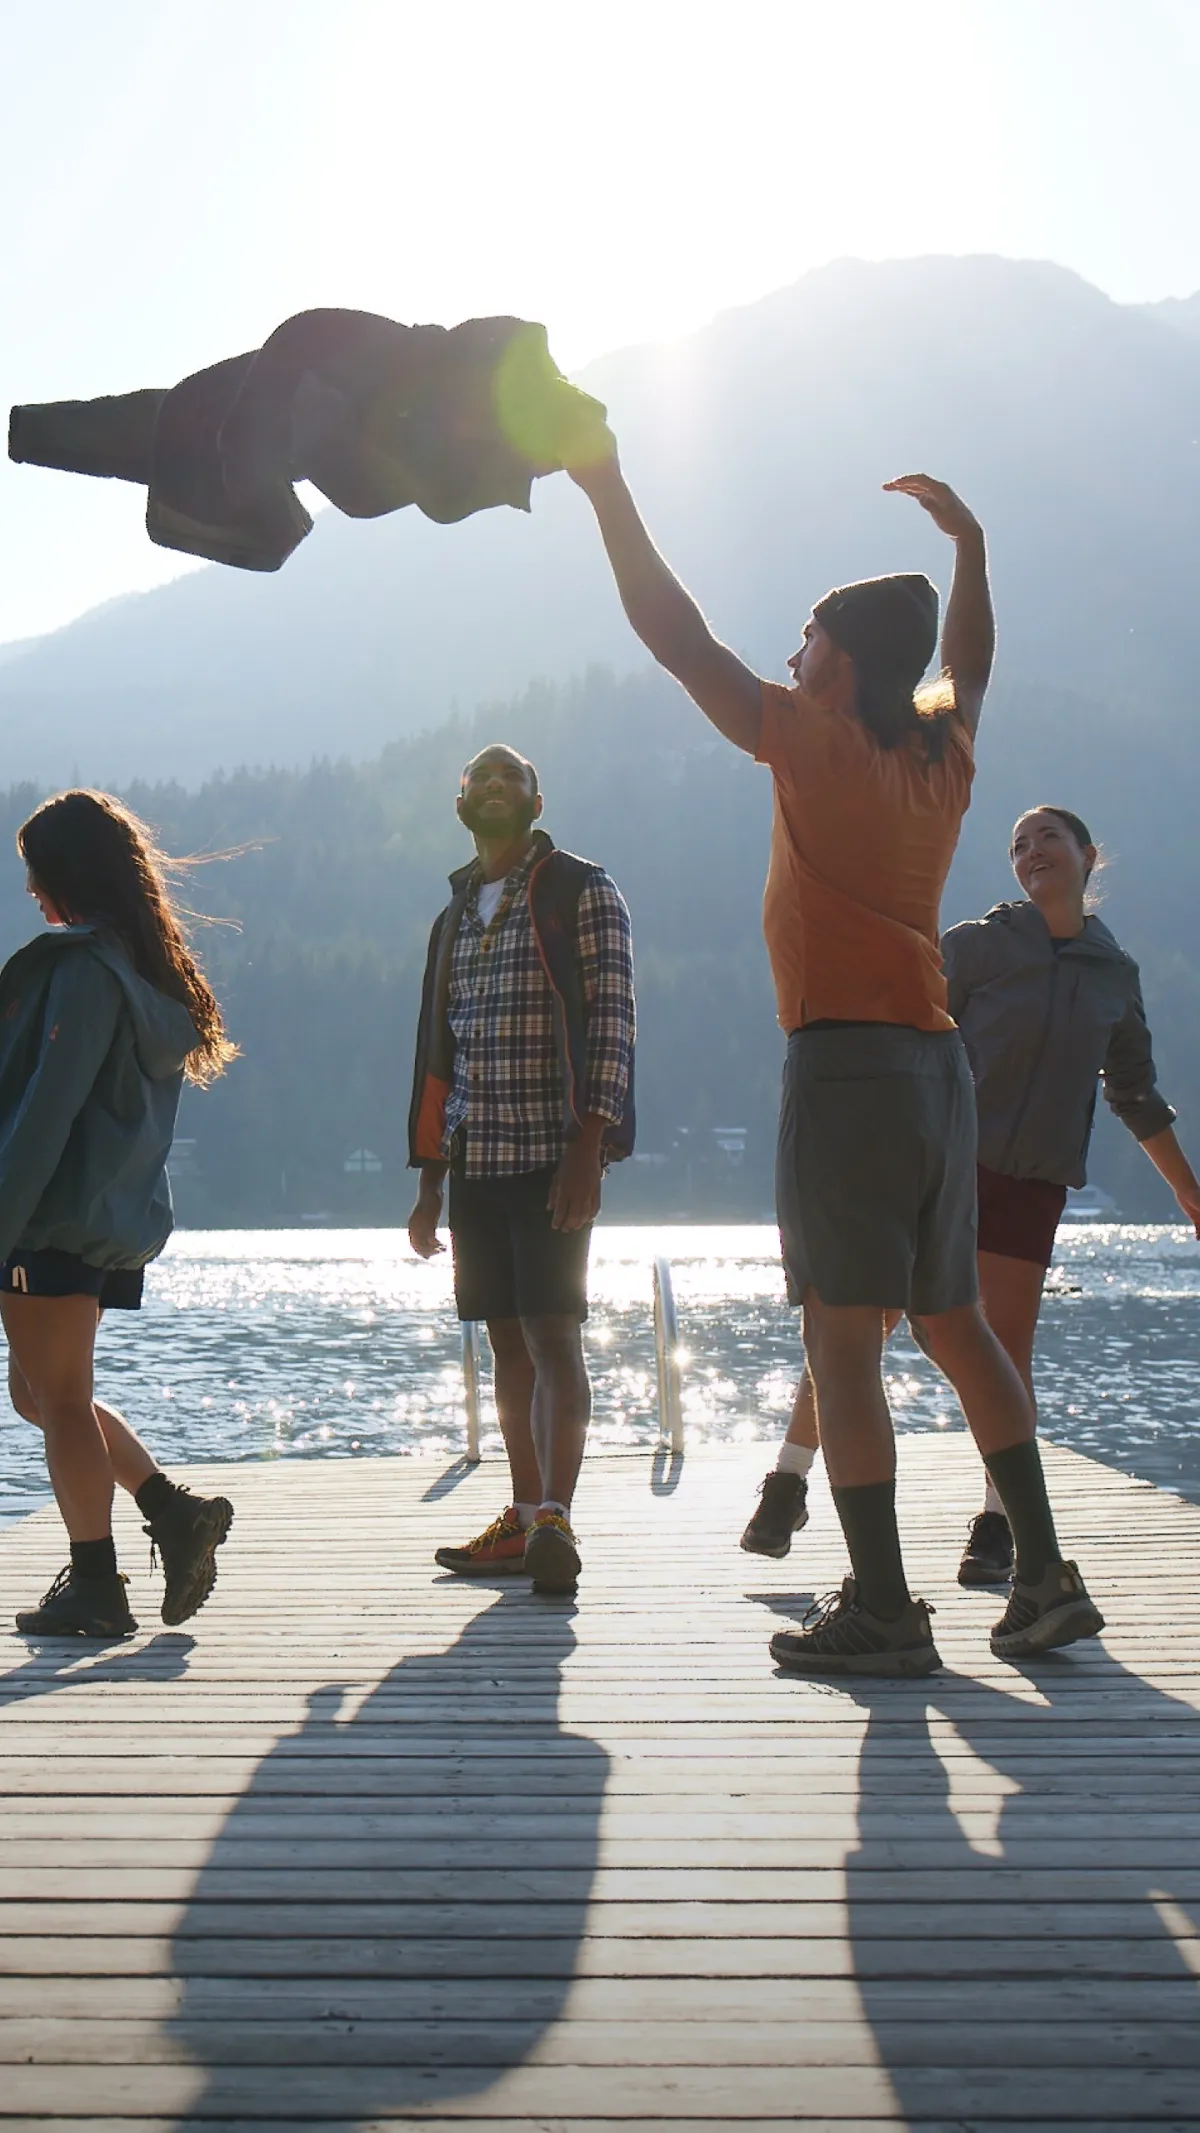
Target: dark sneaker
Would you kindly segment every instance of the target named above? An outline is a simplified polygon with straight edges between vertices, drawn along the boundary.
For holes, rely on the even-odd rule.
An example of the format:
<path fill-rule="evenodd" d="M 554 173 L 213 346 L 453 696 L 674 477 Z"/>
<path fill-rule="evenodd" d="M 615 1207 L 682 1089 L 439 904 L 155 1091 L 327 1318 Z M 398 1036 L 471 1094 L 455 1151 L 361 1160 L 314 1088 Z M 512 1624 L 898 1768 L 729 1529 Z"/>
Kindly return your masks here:
<path fill-rule="evenodd" d="M 793 1537 L 808 1522 L 806 1478 L 798 1475 L 776 1470 L 767 1474 L 760 1487 L 760 1502 L 741 1537 L 740 1545 L 743 1550 L 777 1559 L 787 1557 Z"/>
<path fill-rule="evenodd" d="M 966 1547 L 958 1571 L 958 1582 L 965 1587 L 1005 1585 L 1011 1581 L 1014 1557 L 1011 1529 L 1003 1513 L 984 1511 L 972 1520 Z"/>
<path fill-rule="evenodd" d="M 462 1546 L 437 1548 L 434 1560 L 442 1568 L 464 1577 L 524 1573 L 526 1532 L 519 1522 L 515 1506 L 509 1506 L 480 1534 Z"/>
<path fill-rule="evenodd" d="M 203 1499 L 194 1496 L 184 1487 L 175 1484 L 171 1502 L 142 1528 L 151 1540 L 151 1569 L 160 1557 L 166 1583 L 160 1616 L 165 1625 L 178 1626 L 195 1614 L 207 1601 L 216 1583 L 215 1551 L 226 1538 L 233 1520 L 233 1508 L 226 1498 Z"/>
<path fill-rule="evenodd" d="M 524 1567 L 533 1579 L 533 1591 L 544 1594 L 565 1594 L 574 1592 L 581 1565 L 575 1537 L 567 1520 L 556 1513 L 540 1511 L 525 1538 Z"/>
<path fill-rule="evenodd" d="M 111 1641 L 134 1634 L 138 1626 L 128 1607 L 127 1578 L 121 1573 L 100 1578 L 83 1578 L 68 1565 L 60 1572 L 38 1608 L 16 1614 L 16 1629 L 28 1635 L 85 1637 Z"/>
<path fill-rule="evenodd" d="M 989 1644 L 993 1653 L 1004 1658 L 1029 1657 L 1098 1634 L 1106 1624 L 1088 1594 L 1074 1562 L 1059 1561 L 1049 1566 L 1038 1585 L 1025 1584 L 1016 1576 L 1005 1614 L 992 1630 Z"/>
<path fill-rule="evenodd" d="M 916 1676 L 930 1674 L 941 1666 L 930 1625 L 929 1610 L 923 1600 L 911 1598 L 895 1623 L 875 1618 L 859 1602 L 855 1578 L 847 1577 L 838 1593 L 828 1595 L 808 1608 L 799 1631 L 775 1633 L 769 1647 L 778 1665 L 788 1671 L 808 1675 L 859 1675 Z"/>

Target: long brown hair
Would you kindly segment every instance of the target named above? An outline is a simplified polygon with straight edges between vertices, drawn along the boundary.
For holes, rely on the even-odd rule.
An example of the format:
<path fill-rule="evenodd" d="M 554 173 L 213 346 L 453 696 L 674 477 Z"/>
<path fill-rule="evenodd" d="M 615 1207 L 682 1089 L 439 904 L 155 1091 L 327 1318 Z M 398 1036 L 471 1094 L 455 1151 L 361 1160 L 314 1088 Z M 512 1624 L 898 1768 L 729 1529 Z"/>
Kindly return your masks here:
<path fill-rule="evenodd" d="M 218 1001 L 186 943 L 167 885 L 169 875 L 187 862 L 172 862 L 158 849 L 149 828 L 117 800 L 102 792 L 79 789 L 61 793 L 38 808 L 19 829 L 16 842 L 34 883 L 54 905 L 63 921 L 91 924 L 116 933 L 139 974 L 155 988 L 186 1006 L 199 1037 L 186 1062 L 186 1078 L 200 1085 L 215 1080 L 238 1051 L 226 1036 Z"/>

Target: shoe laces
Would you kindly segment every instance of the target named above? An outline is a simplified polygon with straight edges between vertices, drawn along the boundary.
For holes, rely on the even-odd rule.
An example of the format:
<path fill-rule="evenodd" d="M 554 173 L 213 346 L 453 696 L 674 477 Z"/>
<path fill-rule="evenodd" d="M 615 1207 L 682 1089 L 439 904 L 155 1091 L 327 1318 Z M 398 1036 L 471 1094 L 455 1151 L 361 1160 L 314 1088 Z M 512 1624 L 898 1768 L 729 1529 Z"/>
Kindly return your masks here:
<path fill-rule="evenodd" d="M 568 1520 L 558 1513 L 553 1512 L 537 1516 L 535 1520 L 535 1526 L 543 1529 L 550 1527 L 565 1535 L 569 1540 L 573 1540 L 574 1536 Z"/>
<path fill-rule="evenodd" d="M 62 1594 L 72 1582 L 73 1566 L 69 1563 L 60 1570 L 43 1598 L 41 1604 L 45 1605 Z"/>
<path fill-rule="evenodd" d="M 842 1616 L 859 1608 L 856 1581 L 848 1576 L 840 1587 L 812 1601 L 802 1617 L 802 1631 L 809 1633 L 832 1627 Z"/>
<path fill-rule="evenodd" d="M 509 1518 L 507 1510 L 497 1516 L 482 1533 L 467 1543 L 467 1552 L 472 1553 L 478 1552 L 489 1545 L 502 1539 L 514 1531 L 520 1530 L 519 1525 Z"/>
<path fill-rule="evenodd" d="M 841 1587 L 813 1601 L 803 1616 L 801 1627 L 805 1633 L 817 1635 L 836 1631 L 839 1625 L 851 1614 L 865 1612 L 858 1594 L 857 1581 L 851 1576 L 846 1576 Z M 937 1608 L 926 1602 L 921 1602 L 928 1616 L 934 1616 Z"/>

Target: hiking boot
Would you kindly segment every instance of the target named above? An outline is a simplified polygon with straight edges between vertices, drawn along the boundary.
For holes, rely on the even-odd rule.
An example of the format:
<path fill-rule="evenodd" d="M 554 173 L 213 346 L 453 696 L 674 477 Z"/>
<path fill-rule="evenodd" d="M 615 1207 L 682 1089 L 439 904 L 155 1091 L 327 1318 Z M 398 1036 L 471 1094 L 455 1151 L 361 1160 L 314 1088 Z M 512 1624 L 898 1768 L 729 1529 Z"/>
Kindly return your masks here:
<path fill-rule="evenodd" d="M 926 1602 L 911 1598 L 896 1622 L 882 1621 L 860 1604 L 856 1580 L 848 1575 L 840 1590 L 809 1606 L 799 1631 L 775 1633 L 769 1647 L 778 1665 L 788 1671 L 808 1675 L 928 1675 L 942 1665 L 934 1643 Z"/>
<path fill-rule="evenodd" d="M 576 1541 L 568 1521 L 557 1513 L 543 1511 L 538 1513 L 525 1539 L 524 1566 L 533 1579 L 533 1591 L 543 1594 L 569 1594 L 574 1592 L 581 1564 Z"/>
<path fill-rule="evenodd" d="M 226 1498 L 203 1499 L 193 1496 L 185 1487 L 175 1484 L 170 1502 L 142 1527 L 151 1542 L 151 1569 L 161 1557 L 165 1586 L 160 1616 L 165 1625 L 178 1626 L 195 1614 L 207 1601 L 216 1583 L 215 1550 L 224 1542 L 233 1520 L 233 1508 Z"/>
<path fill-rule="evenodd" d="M 965 1587 L 973 1587 L 1009 1584 L 1012 1576 L 1014 1555 L 1011 1530 L 1004 1514 L 985 1510 L 973 1519 L 964 1553 L 958 1571 L 958 1582 Z"/>
<path fill-rule="evenodd" d="M 1026 1584 L 1015 1575 L 1006 1611 L 992 1631 L 989 1644 L 993 1654 L 1007 1658 L 1029 1657 L 1098 1634 L 1105 1626 L 1104 1619 L 1089 1597 L 1075 1563 L 1060 1560 L 1050 1565 L 1037 1585 Z"/>
<path fill-rule="evenodd" d="M 435 1552 L 435 1564 L 457 1575 L 467 1577 L 500 1574 L 524 1574 L 526 1531 L 520 1524 L 515 1506 L 509 1506 L 479 1535 L 461 1547 L 440 1547 Z"/>
<path fill-rule="evenodd" d="M 741 1537 L 740 1545 L 743 1550 L 777 1559 L 787 1557 L 793 1537 L 808 1522 L 806 1478 L 798 1475 L 776 1470 L 767 1474 L 760 1486 L 760 1502 Z"/>
<path fill-rule="evenodd" d="M 111 1641 L 134 1634 L 138 1626 L 129 1609 L 126 1577 L 120 1573 L 97 1578 L 83 1577 L 68 1564 L 59 1574 L 37 1608 L 16 1614 L 16 1629 L 28 1635 L 85 1637 Z"/>

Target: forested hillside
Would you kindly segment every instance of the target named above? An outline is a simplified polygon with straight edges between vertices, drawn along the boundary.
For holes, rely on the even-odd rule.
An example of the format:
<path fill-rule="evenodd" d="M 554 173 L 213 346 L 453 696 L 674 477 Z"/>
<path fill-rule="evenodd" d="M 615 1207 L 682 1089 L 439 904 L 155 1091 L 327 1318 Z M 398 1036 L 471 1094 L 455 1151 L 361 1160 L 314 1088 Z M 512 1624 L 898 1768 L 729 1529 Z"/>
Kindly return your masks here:
<path fill-rule="evenodd" d="M 767 775 L 715 736 L 676 688 L 652 671 L 618 681 L 599 669 L 569 686 L 536 688 L 512 703 L 395 744 L 367 765 L 329 759 L 304 771 L 236 772 L 190 793 L 177 786 L 131 786 L 127 794 L 175 853 L 255 848 L 194 873 L 183 894 L 200 911 L 238 924 L 200 928 L 198 939 L 245 1055 L 218 1086 L 185 1097 L 177 1188 L 182 1218 L 194 1223 L 293 1223 L 309 1215 L 391 1222 L 406 1216 L 412 1183 L 404 1171 L 412 1037 L 428 926 L 445 896 L 445 873 L 471 850 L 452 810 L 463 760 L 488 738 L 510 739 L 537 760 L 547 798 L 545 825 L 558 842 L 603 861 L 619 880 L 632 907 L 640 977 L 639 1115 L 642 1161 L 614 1173 L 608 1201 L 612 1214 L 764 1215 L 770 1207 L 772 1142 L 780 1055 L 759 917 L 769 820 Z M 1002 683 L 988 700 L 975 798 L 945 904 L 946 921 L 981 911 L 1012 888 L 1004 851 L 1017 809 L 1047 798 L 1082 811 L 1111 852 L 1104 916 L 1141 961 L 1164 1085 L 1181 1110 L 1181 1132 L 1200 1158 L 1200 950 L 1196 943 L 1195 739 L 1183 719 L 1152 740 L 1127 706 L 1046 690 L 1016 692 Z M 1093 1173 L 1131 1217 L 1169 1218 L 1174 1204 L 1132 1142 L 1103 1121 Z M 6 953 L 39 924 L 16 855 L 0 863 L 0 928 Z M 0 798 L 3 845 L 43 791 L 20 787 Z M 727 1131 L 746 1129 L 744 1157 Z"/>

